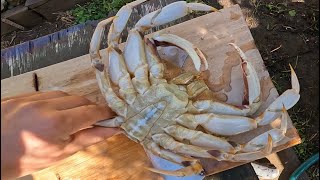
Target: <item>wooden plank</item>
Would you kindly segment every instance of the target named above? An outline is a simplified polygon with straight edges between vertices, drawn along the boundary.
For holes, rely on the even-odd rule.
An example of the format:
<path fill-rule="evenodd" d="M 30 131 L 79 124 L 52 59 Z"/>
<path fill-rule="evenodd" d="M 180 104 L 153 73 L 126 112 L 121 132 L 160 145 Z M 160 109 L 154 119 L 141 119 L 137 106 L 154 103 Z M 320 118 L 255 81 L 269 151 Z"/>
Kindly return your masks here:
<path fill-rule="evenodd" d="M 241 10 L 238 5 L 233 7 L 221 10 L 221 12 L 209 14 L 174 26 L 164 30 L 187 39 L 200 48 L 208 57 L 210 75 L 208 80 L 210 89 L 216 92 L 220 92 L 228 96 L 227 102 L 235 104 L 240 104 L 243 91 L 243 85 L 239 66 L 240 59 L 233 49 L 226 44 L 233 42 L 239 45 L 245 52 L 255 67 L 261 80 L 263 105 L 261 110 L 271 103 L 278 94 L 274 87 L 260 55 L 254 44 L 254 41 L 242 15 Z M 18 86 L 14 89 L 19 89 L 19 82 L 23 82 L 25 78 L 30 77 L 32 73 L 36 73 L 38 77 L 39 89 L 43 91 L 57 89 L 78 95 L 82 95 L 95 102 L 100 103 L 105 103 L 96 84 L 96 81 L 90 67 L 90 60 L 88 54 L 71 60 L 18 76 L 15 80 Z M 237 163 L 219 162 L 212 160 L 201 159 L 208 175 L 219 172 L 241 165 L 242 163 Z M 292 138 L 292 140 L 274 149 L 275 152 L 285 149 L 299 143 L 301 141 L 290 120 L 287 136 Z M 278 124 L 278 120 L 270 126 L 263 127 L 249 133 L 244 134 L 240 137 L 232 137 L 233 140 L 243 143 L 260 133 L 265 131 Z M 69 173 L 62 165 L 41 172 L 44 173 L 50 173 L 58 171 L 57 167 L 62 171 L 67 171 L 64 177 L 77 178 L 82 177 L 80 173 L 75 169 Z M 5 96 L 14 95 L 25 91 L 18 91 L 12 92 L 5 86 L 12 81 L 11 78 L 0 81 L 3 88 L 0 93 L 7 92 Z M 96 174 L 105 173 L 91 166 L 88 168 L 89 174 Z M 126 167 L 129 162 L 119 162 L 121 168 L 114 171 L 126 171 Z M 189 60 L 184 65 L 184 70 L 192 70 L 193 66 Z M 114 154 L 112 158 L 122 157 L 120 150 L 118 154 Z M 75 155 L 76 160 L 86 158 L 85 156 Z M 133 146 L 124 148 L 123 150 L 131 149 L 139 145 L 135 144 Z M 105 56 L 105 50 L 100 51 Z M 136 156 L 134 151 L 131 156 Z M 104 179 L 104 177 L 100 177 L 97 179 Z M 116 142 L 118 137 L 114 137 Z M 134 170 L 139 173 L 139 169 Z M 110 147 L 115 144 L 109 144 Z M 107 159 L 112 157 L 105 157 Z"/>
<path fill-rule="evenodd" d="M 31 73 L 24 74 L 20 76 L 16 76 L 9 78 L 11 79 L 6 79 L 1 81 L 1 99 L 12 96 L 22 93 L 27 93 L 34 92 L 36 91 L 34 77 L 34 73 L 30 72 Z"/>
<path fill-rule="evenodd" d="M 2 13 L 1 14 L 1 18 L 10 18 L 10 17 L 24 12 L 28 10 L 28 8 L 23 5 L 18 5 L 20 6 L 17 6 L 13 8 Z"/>
<path fill-rule="evenodd" d="M 117 135 L 105 141 L 90 147 L 64 160 L 56 166 L 51 167 L 33 174 L 33 180 L 54 179 L 125 179 L 150 179 L 158 180 L 162 179 L 161 177 L 143 169 L 144 166 L 151 166 L 151 164 L 146 157 L 143 148 L 132 141 L 128 141 L 126 137 L 122 135 Z"/>
<path fill-rule="evenodd" d="M 14 7 L 14 8 L 4 12 L 5 13 L 1 13 L 1 19 L 5 19 L 1 21 L 4 23 L 4 27 L 1 27 L 1 35 L 5 34 L 14 30 L 18 28 L 19 27 L 13 28 L 11 27 L 15 27 L 11 24 L 7 24 L 9 23 L 5 21 L 8 20 L 12 22 L 25 28 L 30 28 L 43 22 L 43 18 L 39 15 L 26 7 L 24 5 L 20 5 L 16 7 Z"/>
<path fill-rule="evenodd" d="M 26 29 L 22 26 L 14 22 L 7 19 L 1 19 L 1 22 L 7 24 L 5 25 L 9 25 L 12 26 L 21 30 L 25 30 Z"/>
<path fill-rule="evenodd" d="M 278 156 L 284 167 L 284 168 L 279 178 L 279 180 L 285 180 L 289 179 L 292 174 L 301 164 L 301 163 L 298 158 L 293 149 L 294 148 L 289 148 L 282 151 L 278 152 Z M 310 179 L 306 173 L 307 172 L 304 172 L 299 176 L 299 180 L 308 180 Z"/>
<path fill-rule="evenodd" d="M 52 21 L 56 20 L 57 16 L 58 16 L 57 12 L 61 12 L 72 9 L 72 8 L 76 7 L 77 4 L 82 5 L 90 1 L 88 0 L 70 0 L 66 1 L 62 0 L 26 0 L 25 5 L 34 11 L 40 14 L 46 19 Z"/>

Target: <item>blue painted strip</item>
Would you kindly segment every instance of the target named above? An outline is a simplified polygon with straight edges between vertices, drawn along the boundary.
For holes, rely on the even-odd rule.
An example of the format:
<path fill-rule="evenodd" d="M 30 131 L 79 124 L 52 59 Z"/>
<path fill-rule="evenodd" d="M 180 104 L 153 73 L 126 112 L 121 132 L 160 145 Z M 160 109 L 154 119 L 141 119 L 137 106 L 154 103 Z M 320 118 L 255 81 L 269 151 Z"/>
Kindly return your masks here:
<path fill-rule="evenodd" d="M 62 40 L 68 36 L 70 34 L 79 31 L 83 29 L 87 26 L 91 26 L 95 28 L 100 20 L 97 20 L 93 21 L 89 21 L 85 23 L 76 25 L 45 36 L 16 45 L 5 49 L 1 50 L 1 62 L 3 62 L 10 58 L 14 58 L 20 55 L 28 53 L 32 53 L 35 49 L 39 49 L 44 47 L 50 43 Z"/>

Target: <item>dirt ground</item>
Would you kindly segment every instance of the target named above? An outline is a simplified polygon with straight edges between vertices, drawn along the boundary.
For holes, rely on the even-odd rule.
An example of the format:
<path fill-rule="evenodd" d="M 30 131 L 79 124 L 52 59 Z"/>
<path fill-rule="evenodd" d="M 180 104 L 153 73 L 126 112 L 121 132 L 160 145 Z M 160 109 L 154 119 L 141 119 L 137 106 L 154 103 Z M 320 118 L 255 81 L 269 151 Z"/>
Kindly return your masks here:
<path fill-rule="evenodd" d="M 294 67 L 300 81 L 301 91 L 300 90 L 301 97 L 297 105 L 290 109 L 289 113 L 292 118 L 304 142 L 294 148 L 299 158 L 302 162 L 318 151 L 319 147 L 319 86 L 319 0 L 305 0 L 305 2 L 295 2 L 280 0 L 269 1 L 263 0 L 239 1 L 233 1 L 240 5 L 247 17 L 247 21 L 258 48 L 277 89 L 281 93 L 290 88 L 290 78 L 289 63 Z M 47 22 L 28 31 L 15 32 L 2 36 L 1 49 L 21 43 L 59 30 L 72 25 L 60 18 L 55 22 Z M 314 179 L 319 179 L 319 163 L 308 170 L 308 175 Z M 210 0 L 203 0 L 207 3 L 217 5 Z"/>
<path fill-rule="evenodd" d="M 300 92 L 301 96 L 299 101 L 293 108 L 288 111 L 302 139 L 302 143 L 293 148 L 298 156 L 300 161 L 303 162 L 314 154 L 319 152 L 319 58 L 319 0 L 305 0 L 305 2 L 297 2 L 281 0 L 252 0 L 248 1 L 234 0 L 219 0 L 223 3 L 238 3 L 246 16 L 246 20 L 265 64 L 280 95 L 286 90 L 291 88 L 289 63 L 293 66 L 297 75 L 298 75 L 301 88 Z M 312 179 L 319 179 L 319 162 L 307 171 L 308 176 Z M 204 0 L 208 3 L 214 5 L 210 0 Z"/>
<path fill-rule="evenodd" d="M 56 21 L 52 22 L 46 21 L 43 23 L 36 26 L 31 29 L 26 30 L 22 31 L 21 30 L 12 32 L 1 36 L 1 49 L 4 49 L 8 47 L 12 46 L 28 41 L 47 35 L 69 27 L 73 25 L 72 18 L 69 13 L 60 13 L 58 16 Z"/>
<path fill-rule="evenodd" d="M 285 3 L 279 0 L 274 3 L 269 3 L 272 1 L 262 1 L 250 4 L 241 4 L 242 8 L 247 12 L 247 21 L 251 27 L 251 31 L 259 50 L 276 87 L 279 93 L 281 93 L 290 88 L 290 79 L 289 62 L 294 68 L 299 78 L 301 89 L 300 93 L 301 97 L 299 101 L 289 112 L 299 133 L 302 138 L 303 143 L 294 148 L 300 160 L 304 161 L 315 153 L 319 151 L 319 86 L 319 0 L 311 0 L 304 3 Z M 319 179 L 319 163 L 308 170 L 308 175 L 313 179 Z M 289 11 L 295 12 L 295 16 L 290 15 Z"/>

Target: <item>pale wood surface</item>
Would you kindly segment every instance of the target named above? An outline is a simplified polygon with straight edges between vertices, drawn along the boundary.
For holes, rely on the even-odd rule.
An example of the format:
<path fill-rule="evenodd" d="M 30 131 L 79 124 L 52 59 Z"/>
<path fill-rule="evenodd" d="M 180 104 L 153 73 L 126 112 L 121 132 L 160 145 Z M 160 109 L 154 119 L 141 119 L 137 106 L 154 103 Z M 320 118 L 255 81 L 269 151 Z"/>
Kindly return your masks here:
<path fill-rule="evenodd" d="M 231 6 L 233 7 L 221 10 L 221 12 L 213 13 L 167 28 L 165 31 L 178 35 L 188 40 L 197 46 L 208 56 L 209 68 L 209 78 L 208 80 L 210 89 L 222 95 L 224 94 L 228 96 L 227 101 L 234 104 L 240 104 L 243 91 L 243 82 L 239 64 L 240 60 L 234 49 L 227 45 L 232 41 L 241 47 L 255 67 L 261 80 L 263 105 L 261 109 L 262 110 L 275 99 L 278 95 L 266 70 L 261 57 L 254 43 L 254 41 L 241 13 L 239 6 Z M 150 165 L 149 161 L 140 146 L 121 136 L 116 136 L 91 148 L 97 150 L 89 156 L 86 151 L 80 152 L 57 165 L 34 174 L 34 177 L 40 177 L 43 179 L 57 173 L 63 179 L 73 178 L 84 179 L 138 179 L 141 177 L 143 179 L 157 179 L 159 176 L 145 172 L 141 167 Z M 54 90 L 62 90 L 72 94 L 84 96 L 93 101 L 99 103 L 105 103 L 101 95 L 96 83 L 95 77 L 90 66 L 90 60 L 88 54 L 74 59 L 7 79 L 2 80 L 1 98 L 15 95 L 22 93 L 35 91 L 33 84 L 34 73 L 37 74 L 40 91 Z M 219 162 L 212 160 L 204 160 L 203 158 L 202 162 L 208 174 L 211 174 L 223 171 L 244 163 L 237 163 Z M 301 142 L 300 138 L 297 133 L 290 120 L 287 134 L 292 140 L 274 149 L 275 152 L 285 149 Z M 272 126 L 266 126 L 249 133 L 244 134 L 240 137 L 233 137 L 232 139 L 238 142 L 243 143 L 260 133 L 265 131 L 280 123 L 278 119 Z M 185 61 L 184 70 L 191 70 L 193 67 L 190 61 Z M 133 157 L 123 158 L 122 157 L 129 154 Z M 106 54 L 103 50 L 101 54 Z M 117 147 L 121 144 L 122 148 Z"/>

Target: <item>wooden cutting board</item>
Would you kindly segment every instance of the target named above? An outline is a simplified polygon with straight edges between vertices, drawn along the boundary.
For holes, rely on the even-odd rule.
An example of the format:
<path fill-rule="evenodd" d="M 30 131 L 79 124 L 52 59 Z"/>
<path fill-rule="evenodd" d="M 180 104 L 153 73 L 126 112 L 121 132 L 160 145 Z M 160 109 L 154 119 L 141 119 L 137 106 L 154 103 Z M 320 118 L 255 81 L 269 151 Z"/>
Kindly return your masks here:
<path fill-rule="evenodd" d="M 263 104 L 260 111 L 264 110 L 278 95 L 276 90 L 263 63 L 263 61 L 256 47 L 252 36 L 243 16 L 239 6 L 236 5 L 229 8 L 223 9 L 219 12 L 211 13 L 165 29 L 165 31 L 182 37 L 188 40 L 201 49 L 208 56 L 209 70 L 209 88 L 221 95 L 219 99 L 234 104 L 240 104 L 243 92 L 243 82 L 241 72 L 239 65 L 240 61 L 239 57 L 233 48 L 227 44 L 232 42 L 238 45 L 246 54 L 258 72 L 262 89 L 262 98 Z M 145 171 L 142 167 L 151 165 L 142 147 L 122 135 L 117 135 L 105 141 L 90 147 L 64 160 L 58 164 L 33 174 L 33 179 L 144 179 L 161 179 L 161 176 Z M 89 55 L 85 55 L 64 62 L 3 80 L 1 82 L 1 98 L 34 91 L 62 90 L 71 94 L 84 96 L 92 101 L 103 105 L 105 102 L 96 83 L 95 76 L 91 68 Z M 207 174 L 214 174 L 245 163 L 218 162 L 213 160 L 201 159 Z M 275 148 L 273 152 L 277 152 L 300 143 L 301 140 L 290 119 L 288 126 L 287 136 L 293 139 Z M 278 119 L 275 122 L 269 125 L 233 138 L 233 140 L 244 143 L 261 133 L 280 124 Z M 191 61 L 187 60 L 183 67 L 186 70 L 194 69 Z M 105 50 L 100 51 L 105 56 Z M 36 78 L 37 83 L 34 83 Z"/>

